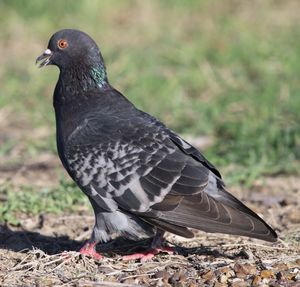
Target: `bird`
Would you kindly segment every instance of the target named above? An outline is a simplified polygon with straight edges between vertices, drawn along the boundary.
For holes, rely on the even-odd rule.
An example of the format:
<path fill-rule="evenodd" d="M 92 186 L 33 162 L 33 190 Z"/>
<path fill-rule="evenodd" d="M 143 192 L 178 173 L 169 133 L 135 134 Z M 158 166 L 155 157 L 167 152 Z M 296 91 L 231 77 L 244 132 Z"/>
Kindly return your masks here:
<path fill-rule="evenodd" d="M 76 184 L 89 199 L 95 215 L 95 223 L 90 238 L 80 250 L 81 253 L 99 260 L 104 256 L 96 251 L 96 244 L 109 242 L 115 235 L 137 241 L 148 238 L 150 242 L 146 251 L 125 256 L 124 260 L 135 259 L 148 260 L 160 252 L 172 252 L 171 247 L 163 246 L 163 237 L 166 231 L 185 238 L 194 238 L 194 229 L 212 233 L 222 233 L 250 237 L 272 242 L 276 242 L 277 234 L 263 219 L 227 191 L 219 170 L 197 149 L 154 117 L 138 109 L 120 92 L 113 87 L 108 80 L 105 63 L 99 48 L 95 41 L 86 33 L 75 29 L 64 29 L 52 34 L 47 48 L 35 61 L 41 67 L 55 64 L 59 69 L 59 76 L 54 91 L 53 99 L 56 121 L 56 137 L 58 154 L 65 169 Z"/>

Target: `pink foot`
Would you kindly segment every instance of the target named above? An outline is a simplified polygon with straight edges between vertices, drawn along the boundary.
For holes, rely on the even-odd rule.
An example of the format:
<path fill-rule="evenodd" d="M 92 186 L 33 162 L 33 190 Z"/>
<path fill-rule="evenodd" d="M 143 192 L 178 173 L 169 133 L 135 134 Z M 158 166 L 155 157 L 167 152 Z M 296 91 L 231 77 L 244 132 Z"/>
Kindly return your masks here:
<path fill-rule="evenodd" d="M 170 247 L 162 247 L 158 248 L 155 248 L 142 252 L 124 256 L 121 258 L 126 261 L 129 260 L 133 260 L 140 259 L 142 263 L 143 262 L 151 260 L 153 257 L 161 252 L 164 253 L 172 254 L 174 253 L 174 249 Z"/>
<path fill-rule="evenodd" d="M 80 250 L 79 252 L 83 255 L 90 257 L 91 257 L 97 260 L 100 260 L 104 257 L 101 254 L 97 253 L 95 247 L 97 243 L 96 242 L 92 243 L 87 242 Z"/>

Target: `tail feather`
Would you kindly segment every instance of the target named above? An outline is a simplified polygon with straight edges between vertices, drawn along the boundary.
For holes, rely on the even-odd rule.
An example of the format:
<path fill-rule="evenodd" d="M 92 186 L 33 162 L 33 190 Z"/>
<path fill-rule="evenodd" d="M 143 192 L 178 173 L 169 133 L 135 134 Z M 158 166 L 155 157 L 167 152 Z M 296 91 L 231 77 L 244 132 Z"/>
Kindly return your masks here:
<path fill-rule="evenodd" d="M 161 212 L 160 219 L 169 223 L 180 226 L 202 230 L 207 232 L 232 234 L 251 237 L 273 242 L 277 240 L 277 233 L 261 218 L 237 199 L 222 188 L 219 192 L 217 197 L 213 197 L 204 192 L 191 196 L 186 196 L 173 211 Z"/>

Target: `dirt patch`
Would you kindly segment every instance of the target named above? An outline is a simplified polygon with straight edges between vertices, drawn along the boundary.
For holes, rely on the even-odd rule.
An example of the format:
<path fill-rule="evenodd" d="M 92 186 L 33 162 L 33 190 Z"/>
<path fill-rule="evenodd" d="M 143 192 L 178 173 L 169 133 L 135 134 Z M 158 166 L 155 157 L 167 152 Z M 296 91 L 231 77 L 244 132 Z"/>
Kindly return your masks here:
<path fill-rule="evenodd" d="M 15 186 L 28 186 L 44 188 L 47 187 L 53 187 L 57 186 L 59 182 L 59 177 L 65 172 L 61 165 L 57 156 L 49 153 L 50 154 L 43 154 L 27 160 L 21 164 L 22 163 L 17 163 L 0 165 L 0 184 L 11 183 Z"/>
<path fill-rule="evenodd" d="M 277 177 L 257 181 L 253 188 L 245 190 L 238 187 L 231 188 L 232 192 L 241 198 L 252 208 L 261 215 L 278 231 L 280 238 L 276 244 L 265 243 L 261 241 L 231 236 L 208 234 L 197 231 L 195 239 L 189 240 L 169 234 L 166 237 L 167 241 L 175 246 L 175 255 L 159 254 L 151 261 L 143 263 L 136 261 L 125 262 L 121 259 L 122 255 L 130 253 L 135 249 L 142 249 L 148 242 L 133 243 L 120 239 L 98 247 L 99 251 L 107 257 L 100 261 L 81 256 L 78 252 L 79 248 L 89 236 L 93 223 L 93 216 L 92 211 L 83 209 L 79 214 L 67 214 L 59 216 L 50 214 L 21 219 L 20 227 L 1 227 L 0 234 L 0 286 L 7 286 L 187 286 L 300 286 L 300 183 L 297 177 Z"/>

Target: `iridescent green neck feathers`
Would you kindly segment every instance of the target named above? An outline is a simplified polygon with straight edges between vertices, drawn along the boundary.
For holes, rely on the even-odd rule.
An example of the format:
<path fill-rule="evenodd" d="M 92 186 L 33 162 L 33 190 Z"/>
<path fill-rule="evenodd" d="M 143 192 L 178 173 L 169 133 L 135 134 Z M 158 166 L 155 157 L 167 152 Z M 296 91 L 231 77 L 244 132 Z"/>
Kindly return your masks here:
<path fill-rule="evenodd" d="M 96 67 L 92 67 L 90 71 L 90 74 L 92 78 L 101 89 L 107 82 L 107 77 L 105 69 L 106 68 L 102 65 L 100 65 Z"/>

